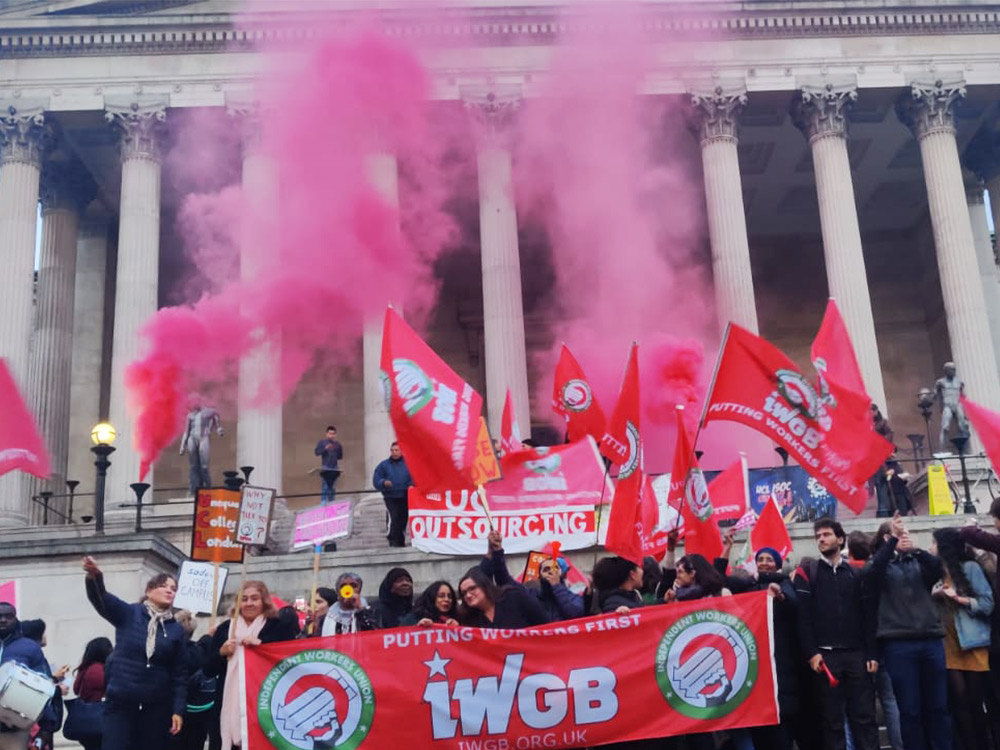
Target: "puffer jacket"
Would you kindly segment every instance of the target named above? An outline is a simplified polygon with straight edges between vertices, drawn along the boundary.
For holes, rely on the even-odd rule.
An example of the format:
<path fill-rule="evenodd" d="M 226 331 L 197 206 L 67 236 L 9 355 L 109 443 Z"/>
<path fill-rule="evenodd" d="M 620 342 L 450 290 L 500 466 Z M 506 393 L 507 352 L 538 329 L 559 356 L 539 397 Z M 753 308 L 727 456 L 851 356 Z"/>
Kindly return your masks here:
<path fill-rule="evenodd" d="M 127 603 L 106 591 L 102 576 L 86 579 L 87 596 L 99 615 L 115 627 L 115 649 L 107 667 L 107 686 L 106 699 L 111 702 L 129 705 L 144 705 L 170 702 L 173 714 L 181 715 L 185 714 L 188 674 L 186 651 L 187 638 L 183 627 L 174 620 L 167 621 L 157 630 L 155 648 L 151 659 L 146 657 L 146 639 L 150 618 L 143 603 Z"/>
<path fill-rule="evenodd" d="M 23 636 L 19 622 L 13 631 L 6 637 L 0 640 L 0 664 L 10 661 L 18 663 L 37 673 L 42 674 L 51 678 L 50 668 L 41 648 L 35 641 Z M 45 731 L 52 732 L 58 731 L 61 724 L 62 714 L 61 696 L 53 683 L 53 696 L 43 711 L 38 721 L 40 728 Z M 5 731 L 5 725 L 0 724 L 0 732 Z"/>

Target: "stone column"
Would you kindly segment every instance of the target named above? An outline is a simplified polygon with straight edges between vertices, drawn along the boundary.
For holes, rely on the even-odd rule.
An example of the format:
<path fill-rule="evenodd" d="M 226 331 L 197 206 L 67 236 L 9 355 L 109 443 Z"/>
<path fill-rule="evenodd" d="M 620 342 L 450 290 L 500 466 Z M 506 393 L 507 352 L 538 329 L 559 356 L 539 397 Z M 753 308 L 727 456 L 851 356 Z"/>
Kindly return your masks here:
<path fill-rule="evenodd" d="M 847 147 L 847 114 L 857 97 L 857 89 L 855 84 L 837 85 L 828 83 L 821 86 L 804 85 L 793 109 L 794 121 L 809 139 L 815 174 L 829 293 L 836 300 L 851 338 L 866 389 L 873 402 L 878 405 L 884 415 L 888 413 L 854 193 Z"/>
<path fill-rule="evenodd" d="M 982 285 L 994 354 L 997 359 L 997 369 L 1000 370 L 1000 285 L 988 221 L 986 204 L 983 184 L 976 179 L 966 183 L 966 198 L 979 273 Z"/>
<path fill-rule="evenodd" d="M 5 359 L 23 395 L 27 396 L 29 353 L 33 308 L 33 277 L 41 159 L 47 136 L 41 107 L 9 107 L 0 114 L 0 258 L 4 261 L 0 276 L 0 357 Z M 0 526 L 17 526 L 27 524 L 30 513 L 30 494 L 25 494 L 19 471 L 0 476 Z"/>
<path fill-rule="evenodd" d="M 381 359 L 383 315 L 379 312 L 365 324 L 363 339 L 364 435 L 366 475 L 364 485 L 368 484 L 377 464 L 388 456 L 390 445 L 395 438 L 388 411 L 381 376 Z M 369 181 L 387 203 L 398 213 L 399 202 L 397 157 L 388 153 L 372 153 L 366 158 Z M 384 304 L 392 301 L 387 299 L 378 301 Z M 396 309 L 399 314 L 403 312 L 397 304 Z"/>
<path fill-rule="evenodd" d="M 273 331 L 271 337 L 241 359 L 239 369 L 237 433 L 237 464 L 254 466 L 251 484 L 282 490 L 283 450 L 283 412 L 281 398 L 281 349 L 279 336 Z M 229 106 L 229 114 L 238 118 L 243 129 L 242 185 L 247 214 L 244 226 L 240 267 L 242 280 L 252 282 L 273 267 L 266 261 L 268 254 L 277 252 L 277 219 L 280 202 L 278 167 L 273 158 L 261 148 L 261 123 L 257 108 Z"/>
<path fill-rule="evenodd" d="M 510 122 L 520 103 L 519 93 L 499 93 L 491 92 L 464 96 L 464 105 L 474 120 L 477 132 L 477 156 L 480 214 L 480 229 L 484 308 L 484 338 L 488 423 L 495 436 L 499 435 L 506 390 L 510 389 L 515 407 L 517 421 L 526 436 L 530 433 L 530 412 L 517 222 L 512 180 L 512 161 L 507 139 Z"/>
<path fill-rule="evenodd" d="M 896 106 L 900 119 L 910 127 L 918 140 L 922 159 L 952 355 L 969 398 L 995 410 L 1000 408 L 1000 384 L 979 270 L 956 142 L 953 107 L 955 101 L 965 96 L 964 82 L 960 79 L 946 81 L 939 79 L 931 83 L 913 83 L 910 91 Z"/>
<path fill-rule="evenodd" d="M 95 473 L 93 455 L 90 451 L 90 434 L 92 427 L 108 416 L 101 411 L 102 395 L 102 374 L 104 367 L 104 331 L 109 217 L 88 214 L 82 219 L 78 235 L 74 303 L 72 355 L 69 463 L 68 476 L 81 482 L 78 491 L 82 493 L 92 492 Z M 85 498 L 74 511 L 75 517 L 90 503 L 90 498 Z"/>
<path fill-rule="evenodd" d="M 128 407 L 124 375 L 126 368 L 145 353 L 138 331 L 158 309 L 158 269 L 159 259 L 161 158 L 158 144 L 166 117 L 165 103 L 141 104 L 133 103 L 125 106 L 108 105 L 105 118 L 120 131 L 122 168 L 119 233 L 115 301 L 109 418 L 117 433 L 116 449 L 108 475 L 106 506 L 109 513 L 116 511 L 117 503 L 131 500 L 130 483 L 139 481 L 140 457 L 134 443 L 134 424 Z M 152 485 L 153 475 L 151 470 L 145 480 Z"/>
<path fill-rule="evenodd" d="M 738 155 L 738 121 L 740 113 L 747 100 L 745 86 L 719 86 L 709 93 L 691 93 L 692 104 L 696 111 L 703 167 L 706 203 L 713 262 L 713 277 L 718 321 L 722 332 L 731 321 L 757 334 L 758 326 Z"/>
<path fill-rule="evenodd" d="M 51 475 L 48 481 L 30 478 L 25 488 L 32 496 L 45 489 L 61 495 L 66 489 L 69 433 L 74 301 L 78 234 L 80 214 L 96 195 L 96 183 L 81 163 L 59 152 L 43 165 L 41 185 L 42 220 L 41 243 L 28 388 L 29 403 L 50 453 Z M 41 506 L 33 505 L 33 522 L 41 523 L 43 515 Z M 50 523 L 60 523 L 62 518 L 50 515 Z M 54 507 L 61 511 L 65 503 L 54 502 Z"/>

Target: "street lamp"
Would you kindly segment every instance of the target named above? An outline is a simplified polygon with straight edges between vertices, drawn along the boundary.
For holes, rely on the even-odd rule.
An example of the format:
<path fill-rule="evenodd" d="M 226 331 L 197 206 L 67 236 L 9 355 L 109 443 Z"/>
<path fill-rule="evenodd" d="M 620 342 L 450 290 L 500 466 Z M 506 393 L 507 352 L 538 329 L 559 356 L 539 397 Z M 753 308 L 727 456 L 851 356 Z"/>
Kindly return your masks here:
<path fill-rule="evenodd" d="M 96 457 L 95 466 L 97 470 L 95 485 L 95 529 L 98 534 L 104 534 L 104 524 L 105 488 L 107 470 L 111 464 L 109 457 L 115 450 L 113 443 L 116 437 L 116 430 L 111 424 L 103 422 L 98 424 L 92 429 L 91 438 L 93 445 L 91 450 Z"/>
<path fill-rule="evenodd" d="M 934 455 L 934 447 L 929 428 L 929 424 L 935 399 L 935 394 L 930 388 L 921 388 L 916 396 L 919 409 L 925 422 L 925 428 L 927 439 L 928 454 Z"/>
<path fill-rule="evenodd" d="M 959 435 L 950 439 L 958 452 L 960 462 L 965 498 L 963 510 L 964 514 L 976 514 L 976 509 L 972 501 L 965 460 L 965 453 L 969 437 L 966 435 Z"/>

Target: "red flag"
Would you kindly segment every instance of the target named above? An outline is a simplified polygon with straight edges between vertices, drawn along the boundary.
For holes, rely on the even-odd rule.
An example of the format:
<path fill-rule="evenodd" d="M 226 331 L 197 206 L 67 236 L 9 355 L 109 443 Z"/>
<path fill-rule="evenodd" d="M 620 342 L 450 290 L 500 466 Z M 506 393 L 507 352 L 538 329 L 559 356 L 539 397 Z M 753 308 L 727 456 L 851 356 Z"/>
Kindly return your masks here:
<path fill-rule="evenodd" d="M 711 499 L 713 510 L 713 515 L 716 521 L 731 520 L 735 521 L 741 518 L 746 511 L 749 492 L 746 479 L 746 459 L 742 457 L 715 477 L 708 485 L 708 494 Z"/>
<path fill-rule="evenodd" d="M 995 471 L 1000 472 L 1000 431 L 1000 415 L 962 396 L 960 400 L 971 423 L 976 432 Z"/>
<path fill-rule="evenodd" d="M 777 504 L 773 498 L 769 498 L 750 534 L 751 542 L 754 554 L 763 547 L 770 547 L 778 551 L 783 559 L 787 559 L 792 550 L 792 542 Z"/>
<path fill-rule="evenodd" d="M 832 297 L 828 302 L 823 320 L 811 346 L 811 360 L 818 374 L 820 397 L 828 400 L 832 397 L 840 407 L 848 407 L 851 413 L 871 419 L 870 408 L 871 400 L 868 396 L 847 329 L 835 301 Z"/>
<path fill-rule="evenodd" d="M 566 419 L 568 437 L 571 442 L 581 439 L 586 434 L 593 436 L 596 441 L 600 442 L 605 432 L 606 418 L 581 367 L 567 346 L 563 343 L 559 360 L 556 368 L 552 402 L 554 411 Z"/>
<path fill-rule="evenodd" d="M 388 384 L 391 420 L 414 483 L 424 491 L 476 482 L 477 430 L 483 402 L 475 390 L 446 365 L 392 308 L 387 308 L 384 322 L 381 364 L 381 376 Z"/>
<path fill-rule="evenodd" d="M 31 415 L 21 396 L 5 360 L 0 357 L 0 440 L 0 476 L 16 469 L 32 474 L 40 478 L 47 478 L 50 473 L 50 459 L 43 440 Z"/>
<path fill-rule="evenodd" d="M 790 456 L 831 493 L 856 513 L 861 513 L 867 500 L 864 484 L 892 452 L 893 446 L 854 415 L 821 398 L 811 383 L 779 349 L 763 339 L 736 325 L 730 324 L 720 357 L 714 382 L 706 404 L 705 421 L 735 421 L 757 430 L 789 451 Z"/>
<path fill-rule="evenodd" d="M 505 454 L 509 454 L 522 450 L 522 439 L 520 429 L 513 410 L 512 396 L 509 387 L 506 392 L 504 407 L 502 416 L 500 445 Z"/>
<path fill-rule="evenodd" d="M 601 452 L 619 467 L 618 477 L 609 517 L 605 547 L 616 554 L 641 565 L 643 557 L 642 542 L 640 531 L 642 516 L 642 496 L 645 490 L 640 433 L 639 375 L 637 357 L 637 344 L 632 343 L 618 400 L 606 433 L 601 442 Z"/>
<path fill-rule="evenodd" d="M 699 466 L 683 417 L 683 407 L 679 404 L 676 408 L 677 424 L 677 439 L 671 473 L 671 483 L 668 504 L 679 508 L 684 521 L 685 553 L 690 554 L 700 554 L 711 560 L 720 556 L 723 550 L 720 531 L 715 517 L 704 476 Z"/>

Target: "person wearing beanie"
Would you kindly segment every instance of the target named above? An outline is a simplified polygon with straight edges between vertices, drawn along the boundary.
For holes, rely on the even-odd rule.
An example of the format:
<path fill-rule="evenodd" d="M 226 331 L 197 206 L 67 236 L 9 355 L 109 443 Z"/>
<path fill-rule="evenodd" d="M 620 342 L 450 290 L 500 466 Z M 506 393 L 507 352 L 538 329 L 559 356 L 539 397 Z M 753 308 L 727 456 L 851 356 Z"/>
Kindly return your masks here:
<path fill-rule="evenodd" d="M 382 628 L 395 628 L 400 626 L 400 621 L 408 615 L 412 609 L 413 603 L 413 584 L 412 577 L 406 569 L 397 567 L 389 570 L 380 586 L 378 600 L 373 607 L 377 620 Z"/>

